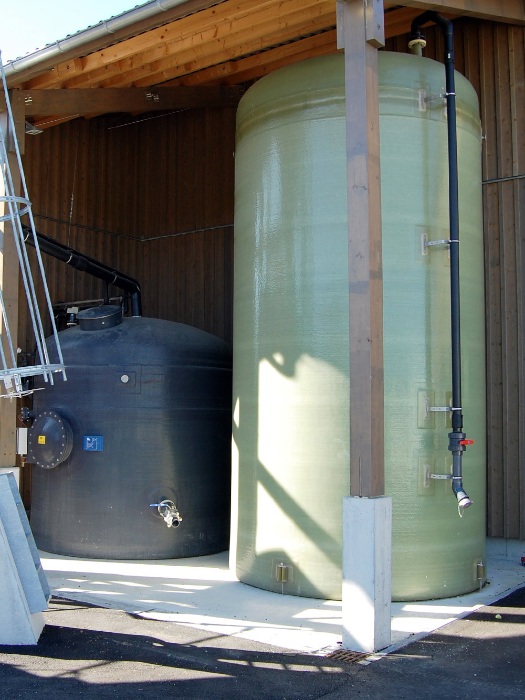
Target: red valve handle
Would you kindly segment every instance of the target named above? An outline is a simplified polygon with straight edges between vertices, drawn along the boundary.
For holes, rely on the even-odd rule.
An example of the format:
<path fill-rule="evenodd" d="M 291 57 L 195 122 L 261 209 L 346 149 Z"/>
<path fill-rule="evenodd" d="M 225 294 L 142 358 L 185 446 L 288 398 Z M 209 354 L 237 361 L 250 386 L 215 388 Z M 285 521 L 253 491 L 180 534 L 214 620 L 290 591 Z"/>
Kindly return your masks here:
<path fill-rule="evenodd" d="M 474 444 L 474 440 L 468 439 L 463 439 L 465 440 L 460 440 L 459 443 L 461 445 L 465 445 L 465 446 Z"/>

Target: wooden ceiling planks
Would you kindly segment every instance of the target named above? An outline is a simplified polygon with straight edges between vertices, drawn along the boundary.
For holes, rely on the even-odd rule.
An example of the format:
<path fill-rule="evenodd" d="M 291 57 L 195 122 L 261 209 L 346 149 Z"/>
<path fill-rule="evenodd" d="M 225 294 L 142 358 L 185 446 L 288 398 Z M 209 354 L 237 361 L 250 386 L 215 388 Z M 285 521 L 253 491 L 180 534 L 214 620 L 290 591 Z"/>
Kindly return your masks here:
<path fill-rule="evenodd" d="M 181 19 L 161 28 L 150 31 L 79 59 L 58 64 L 54 69 L 29 81 L 23 88 L 34 88 L 112 86 L 132 86 L 136 80 L 145 80 L 148 73 L 152 75 L 149 86 L 180 75 L 180 66 L 195 61 L 209 60 L 208 65 L 262 49 L 267 46 L 295 39 L 335 24 L 335 0 L 246 0 L 242 2 L 227 0 L 219 5 Z"/>
<path fill-rule="evenodd" d="M 155 52 L 133 57 L 130 66 L 119 65 L 119 70 L 113 69 L 113 75 L 109 76 L 107 70 L 100 84 L 105 87 L 132 85 L 139 87 L 161 84 L 176 77 L 210 67 L 226 60 L 230 60 L 262 51 L 268 47 L 294 40 L 301 36 L 310 34 L 325 28 L 335 26 L 334 0 L 302 0 L 311 4 L 295 12 L 277 15 L 267 9 L 265 13 L 254 13 L 261 16 L 253 18 L 256 24 L 246 25 L 247 18 L 238 21 L 230 19 L 221 23 L 205 34 L 199 32 L 166 47 L 170 52 L 161 59 L 155 60 Z M 298 0 L 290 0 L 287 7 L 292 8 Z"/>
<path fill-rule="evenodd" d="M 329 50 L 336 50 L 333 36 L 336 21 L 335 0 L 246 0 L 242 2 L 227 0 L 225 2 L 79 58 L 60 63 L 51 69 L 19 86 L 25 89 L 34 89 L 150 86 L 163 84 L 206 70 L 215 71 L 214 82 L 227 72 L 229 85 L 235 72 L 242 74 L 236 82 L 255 78 L 267 72 L 262 59 L 253 59 L 254 55 L 271 51 L 270 59 L 280 53 L 277 63 L 291 59 L 298 52 L 302 58 L 323 53 L 322 44 Z M 386 13 L 386 35 L 406 29 L 412 19 L 420 10 L 412 8 L 400 8 Z M 204 75 L 196 82 L 189 81 L 183 84 L 203 84 Z M 234 71 L 217 67 L 229 64 Z M 231 65 L 246 59 L 247 65 Z M 258 74 L 255 68 L 258 61 L 262 69 Z M 329 32 L 330 38 L 315 38 Z"/>
<path fill-rule="evenodd" d="M 187 74 L 181 78 L 177 78 L 163 84 L 168 86 L 185 85 L 237 85 L 242 83 L 251 82 L 279 68 L 304 59 L 327 54 L 335 52 L 337 40 L 335 28 L 312 36 L 301 40 L 256 53 L 249 56 L 224 62 L 205 69 Z"/>
<path fill-rule="evenodd" d="M 85 44 L 85 55 L 73 57 L 42 70 L 41 74 L 24 81 L 23 75 L 10 77 L 10 86 L 32 89 L 153 86 L 233 61 L 241 60 L 261 51 L 267 51 L 291 43 L 299 43 L 309 36 L 332 30 L 336 23 L 336 0 L 225 0 L 209 7 L 207 2 L 195 0 L 187 3 L 193 10 L 180 17 L 181 9 L 164 24 L 147 29 L 141 21 L 137 23 L 135 35 L 129 36 L 134 29 L 129 28 L 125 36 L 118 35 L 112 44 L 92 50 L 92 44 Z M 423 0 L 410 2 L 411 7 L 395 5 L 393 0 L 385 0 L 386 15 L 385 22 L 387 36 L 406 32 L 412 18 L 428 7 L 458 16 L 465 13 L 487 13 L 505 22 L 504 14 L 510 14 L 509 20 L 520 21 L 525 14 L 521 0 L 509 0 L 505 4 L 497 0 L 443 0 L 439 3 Z M 320 49 L 316 44 L 313 55 L 317 55 Z M 234 73 L 228 72 L 230 82 Z M 305 45 L 296 47 L 302 52 Z M 157 21 L 162 21 L 162 12 Z"/>
<path fill-rule="evenodd" d="M 196 70 L 162 84 L 166 86 L 187 85 L 234 85 L 253 81 L 281 67 L 309 58 L 335 52 L 337 48 L 336 28 L 331 28 L 298 40 L 267 49 L 250 55 L 222 62 L 201 70 Z M 407 31 L 412 20 L 420 13 L 419 9 L 402 7 L 386 13 L 385 20 L 385 36 L 389 38 Z"/>
<path fill-rule="evenodd" d="M 125 39 L 87 55 L 64 61 L 17 86 L 25 90 L 62 90 L 102 88 L 109 89 L 191 86 L 233 86 L 251 82 L 282 66 L 310 57 L 331 53 L 336 50 L 336 0 L 225 0 L 220 3 Z M 391 3 L 386 0 L 385 24 L 387 37 L 408 30 L 411 20 L 422 10 L 411 7 L 390 7 Z M 72 117 L 92 115 L 94 111 L 87 109 L 69 117 L 50 110 L 36 118 L 35 124 L 43 128 L 61 123 Z M 123 100 L 122 111 L 127 111 Z"/>

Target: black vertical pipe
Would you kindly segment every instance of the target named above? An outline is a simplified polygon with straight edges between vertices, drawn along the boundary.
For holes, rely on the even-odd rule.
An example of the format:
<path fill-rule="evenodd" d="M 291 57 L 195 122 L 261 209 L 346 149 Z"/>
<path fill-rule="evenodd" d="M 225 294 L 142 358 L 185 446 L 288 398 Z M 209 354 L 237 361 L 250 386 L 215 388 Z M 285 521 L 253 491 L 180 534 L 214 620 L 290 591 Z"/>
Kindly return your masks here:
<path fill-rule="evenodd" d="M 449 177 L 449 211 L 450 233 L 450 278 L 451 292 L 452 386 L 452 428 L 454 432 L 462 432 L 463 426 L 461 387 L 460 293 L 459 250 L 459 220 L 458 187 L 457 139 L 456 120 L 456 101 L 454 67 L 453 29 L 451 22 L 437 15 L 436 22 L 442 26 L 445 43 L 445 62 L 448 141 Z"/>
<path fill-rule="evenodd" d="M 463 428 L 461 385 L 460 281 L 459 256 L 459 218 L 457 141 L 453 27 L 451 22 L 434 11 L 429 10 L 414 19 L 412 23 L 410 41 L 425 40 L 420 29 L 424 24 L 431 21 L 441 27 L 444 39 L 445 88 L 446 92 L 448 149 L 449 195 L 449 226 L 451 311 L 451 359 L 452 381 L 452 431 L 449 435 L 449 448 L 453 457 L 452 480 L 452 489 L 461 507 L 471 506 L 471 501 L 463 489 L 462 480 L 462 455 L 466 448 L 472 441 L 467 440 Z"/>

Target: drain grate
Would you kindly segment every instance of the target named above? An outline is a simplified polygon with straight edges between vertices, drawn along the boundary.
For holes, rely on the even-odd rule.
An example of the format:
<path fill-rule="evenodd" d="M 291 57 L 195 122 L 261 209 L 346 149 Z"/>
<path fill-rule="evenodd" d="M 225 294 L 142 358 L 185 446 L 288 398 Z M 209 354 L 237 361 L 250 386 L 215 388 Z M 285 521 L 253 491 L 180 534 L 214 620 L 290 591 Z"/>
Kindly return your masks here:
<path fill-rule="evenodd" d="M 355 663 L 363 660 L 370 656 L 370 654 L 348 650 L 338 649 L 327 654 L 327 658 L 334 659 L 332 660 L 342 661 L 350 663 Z"/>

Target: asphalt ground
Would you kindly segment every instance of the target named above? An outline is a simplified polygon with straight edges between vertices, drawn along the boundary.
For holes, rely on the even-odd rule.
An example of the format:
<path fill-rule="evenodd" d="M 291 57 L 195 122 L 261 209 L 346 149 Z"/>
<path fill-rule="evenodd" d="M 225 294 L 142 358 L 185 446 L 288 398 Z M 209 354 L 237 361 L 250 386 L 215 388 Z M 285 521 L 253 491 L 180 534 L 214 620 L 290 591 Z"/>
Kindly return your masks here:
<path fill-rule="evenodd" d="M 139 697 L 143 700 L 164 698 L 203 699 L 318 700 L 437 698 L 478 700 L 525 697 L 525 587 L 480 610 L 390 654 L 370 658 L 341 651 L 329 656 L 297 653 L 235 637 L 198 630 L 178 624 L 145 619 L 133 614 L 56 598 L 51 599 L 44 629 L 37 646 L 0 646 L 0 699 L 60 700 L 70 698 L 125 699 Z"/>

